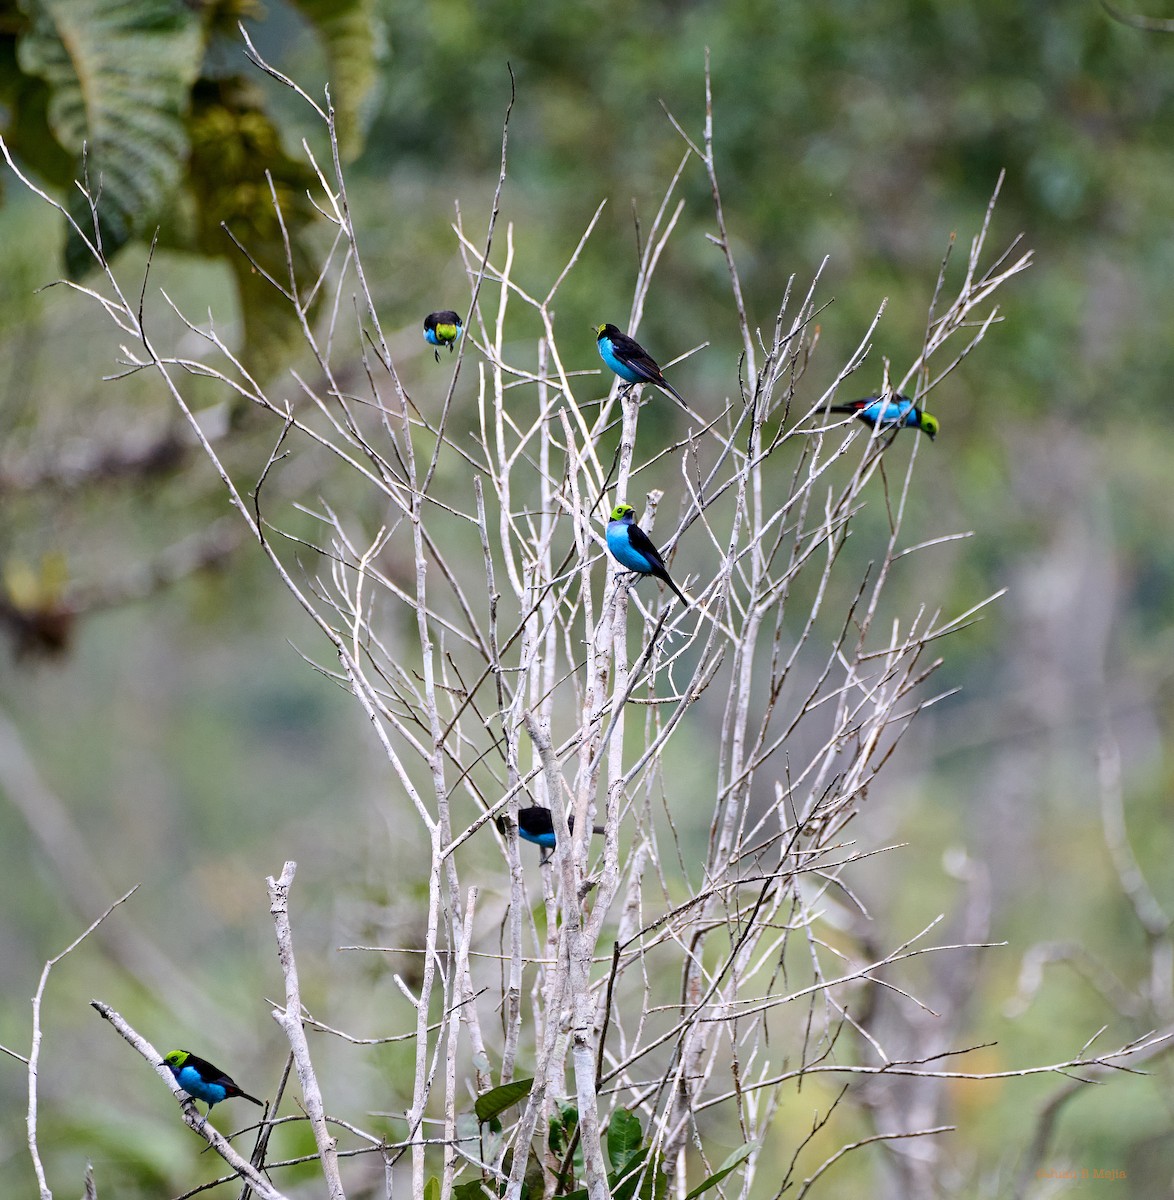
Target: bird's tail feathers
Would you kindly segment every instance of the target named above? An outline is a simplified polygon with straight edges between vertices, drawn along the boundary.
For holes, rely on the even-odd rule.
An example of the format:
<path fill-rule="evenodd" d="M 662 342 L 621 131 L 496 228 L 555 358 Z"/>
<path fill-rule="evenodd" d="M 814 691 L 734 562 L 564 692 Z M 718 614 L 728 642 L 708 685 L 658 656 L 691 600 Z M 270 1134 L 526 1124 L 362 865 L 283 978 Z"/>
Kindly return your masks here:
<path fill-rule="evenodd" d="M 690 607 L 692 603 L 688 597 L 666 574 L 665 579 L 666 583 L 682 602 L 686 607 Z"/>
<path fill-rule="evenodd" d="M 662 379 L 659 386 L 669 394 L 687 411 L 691 413 L 688 403 L 684 399 L 668 381 Z"/>

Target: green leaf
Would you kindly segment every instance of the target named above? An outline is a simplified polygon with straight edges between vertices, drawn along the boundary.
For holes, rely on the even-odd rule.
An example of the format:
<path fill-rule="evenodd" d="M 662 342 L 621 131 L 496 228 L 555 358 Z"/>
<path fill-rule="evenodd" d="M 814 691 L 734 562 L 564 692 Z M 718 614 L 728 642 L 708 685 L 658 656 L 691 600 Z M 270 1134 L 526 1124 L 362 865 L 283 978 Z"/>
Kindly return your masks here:
<path fill-rule="evenodd" d="M 639 1190 L 643 1194 L 645 1182 L 651 1180 L 652 1172 L 644 1170 L 645 1160 L 650 1148 L 642 1145 L 626 1161 L 623 1168 L 609 1175 L 609 1184 L 613 1200 L 633 1200 Z"/>
<path fill-rule="evenodd" d="M 663 1169 L 663 1156 L 658 1156 L 652 1168 L 643 1175 L 639 1192 L 639 1200 L 664 1200 L 668 1192 L 668 1178 Z"/>
<path fill-rule="evenodd" d="M 488 1122 L 512 1105 L 529 1095 L 534 1079 L 516 1080 L 493 1089 L 478 1097 L 474 1106 L 474 1111 L 479 1121 L 483 1123 Z"/>
<path fill-rule="evenodd" d="M 548 1144 L 553 1154 L 562 1159 L 565 1155 L 578 1123 L 578 1112 L 576 1106 L 563 1102 L 559 1102 L 555 1114 L 550 1118 Z"/>
<path fill-rule="evenodd" d="M 542 1197 L 544 1193 L 545 1178 L 542 1162 L 531 1144 L 528 1154 L 521 1195 L 523 1200 L 527 1197 Z"/>
<path fill-rule="evenodd" d="M 158 222 L 178 183 L 188 155 L 184 118 L 190 88 L 197 75 L 203 51 L 203 35 L 197 15 L 181 0 L 27 0 L 31 24 L 18 41 L 17 56 L 21 70 L 47 84 L 46 118 L 56 141 L 75 158 L 77 177 L 83 173 L 82 150 L 86 148 L 85 171 L 98 202 L 103 251 L 109 256 L 133 236 L 144 233 Z M 66 268 L 75 277 L 94 265 L 80 237 L 71 230 L 66 247 Z M 76 194 L 68 206 L 87 236 L 94 236 L 87 201 Z"/>
<path fill-rule="evenodd" d="M 382 32 L 377 23 L 374 0 L 292 0 L 293 5 L 315 29 L 324 43 L 340 153 L 344 161 L 352 158 L 361 150 L 365 131 L 365 116 L 370 107 L 368 101 L 375 82 Z"/>
<path fill-rule="evenodd" d="M 643 1138 L 643 1131 L 638 1117 L 627 1109 L 618 1109 L 612 1116 L 607 1133 L 607 1152 L 613 1171 L 621 1174 L 625 1172 L 630 1161 L 640 1146 Z"/>
<path fill-rule="evenodd" d="M 433 1176 L 426 1181 L 423 1193 L 423 1200 L 440 1200 L 441 1189 L 439 1177 Z"/>
<path fill-rule="evenodd" d="M 706 1191 L 714 1187 L 732 1173 L 747 1158 L 759 1147 L 758 1141 L 751 1141 L 733 1152 L 723 1163 L 719 1169 L 687 1194 L 684 1200 L 693 1200 Z"/>
<path fill-rule="evenodd" d="M 453 1200 L 488 1200 L 496 1195 L 481 1179 L 473 1179 L 454 1185 L 452 1192 Z"/>

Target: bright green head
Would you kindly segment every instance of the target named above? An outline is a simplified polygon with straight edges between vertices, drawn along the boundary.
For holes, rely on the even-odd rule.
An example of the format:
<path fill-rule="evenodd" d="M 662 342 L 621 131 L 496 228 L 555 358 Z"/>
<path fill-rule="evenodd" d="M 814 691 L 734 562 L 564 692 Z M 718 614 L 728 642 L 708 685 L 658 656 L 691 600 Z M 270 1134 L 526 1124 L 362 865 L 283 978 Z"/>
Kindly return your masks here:
<path fill-rule="evenodd" d="M 919 428 L 930 437 L 931 441 L 935 439 L 940 427 L 940 424 L 937 418 L 926 412 L 922 412 L 919 421 Z"/>
<path fill-rule="evenodd" d="M 626 503 L 620 503 L 612 511 L 610 519 L 613 520 L 623 521 L 635 513 L 634 507 Z"/>
<path fill-rule="evenodd" d="M 163 1057 L 163 1064 L 174 1068 L 181 1068 L 186 1063 L 190 1056 L 190 1052 L 183 1050 L 173 1050 Z"/>

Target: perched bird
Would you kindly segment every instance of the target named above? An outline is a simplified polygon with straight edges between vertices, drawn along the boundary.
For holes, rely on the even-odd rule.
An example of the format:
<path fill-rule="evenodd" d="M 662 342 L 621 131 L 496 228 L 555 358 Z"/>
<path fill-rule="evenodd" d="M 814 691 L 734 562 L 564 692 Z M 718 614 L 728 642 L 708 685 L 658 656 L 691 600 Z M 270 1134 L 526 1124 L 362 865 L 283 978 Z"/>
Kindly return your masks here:
<path fill-rule="evenodd" d="M 905 396 L 897 394 L 888 399 L 878 396 L 874 396 L 844 404 L 830 406 L 828 411 L 836 413 L 852 413 L 872 429 L 879 425 L 882 430 L 895 430 L 905 427 L 920 429 L 933 440 L 941 427 L 937 418 L 916 406 L 912 400 Z"/>
<path fill-rule="evenodd" d="M 455 343 L 463 333 L 463 324 L 460 315 L 450 309 L 431 313 L 424 319 L 424 336 L 426 341 L 435 347 L 447 346 L 451 352 Z M 436 361 L 440 361 L 439 348 L 434 353 Z"/>
<path fill-rule="evenodd" d="M 670 578 L 661 555 L 648 537 L 635 523 L 634 508 L 623 502 L 613 509 L 606 531 L 606 540 L 609 551 L 621 565 L 642 575 L 651 575 L 661 580 L 688 606 L 689 600 Z"/>
<path fill-rule="evenodd" d="M 264 1108 L 263 1102 L 244 1092 L 232 1079 L 211 1063 L 185 1050 L 173 1050 L 163 1058 L 163 1064 L 170 1069 L 178 1084 L 193 1099 L 206 1102 L 210 1114 L 212 1106 L 228 1098 L 240 1097 Z"/>
<path fill-rule="evenodd" d="M 685 401 L 666 379 L 656 361 L 632 338 L 621 331 L 612 323 L 596 326 L 598 352 L 606 364 L 618 377 L 631 384 L 651 384 L 665 391 L 673 397 L 684 407 L 688 407 Z"/>
<path fill-rule="evenodd" d="M 543 848 L 543 862 L 548 856 L 547 852 L 553 849 L 556 843 L 556 838 L 551 810 L 541 806 L 532 806 L 518 810 L 518 831 L 520 837 Z M 497 826 L 504 835 L 507 831 L 508 823 L 507 817 L 503 815 L 497 818 Z M 574 830 L 574 816 L 568 816 L 568 826 L 572 835 Z M 603 826 L 593 825 L 594 834 L 603 834 L 605 831 Z"/>

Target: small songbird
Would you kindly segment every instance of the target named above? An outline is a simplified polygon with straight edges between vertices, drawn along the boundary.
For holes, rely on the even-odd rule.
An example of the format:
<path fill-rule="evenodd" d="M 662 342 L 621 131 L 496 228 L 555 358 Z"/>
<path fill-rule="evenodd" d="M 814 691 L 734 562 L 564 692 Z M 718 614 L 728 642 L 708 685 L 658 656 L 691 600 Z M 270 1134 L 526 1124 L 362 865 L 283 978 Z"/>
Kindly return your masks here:
<path fill-rule="evenodd" d="M 687 409 L 687 403 L 665 378 L 656 361 L 632 338 L 621 331 L 613 324 L 607 323 L 596 327 L 598 352 L 605 363 L 620 378 L 631 384 L 652 384 L 668 393 Z"/>
<path fill-rule="evenodd" d="M 518 810 L 518 831 L 521 838 L 537 845 L 543 849 L 542 862 L 546 861 L 548 854 L 556 845 L 556 838 L 551 810 L 541 806 L 532 806 Z M 509 826 L 506 815 L 497 817 L 497 826 L 504 836 Z M 605 831 L 603 826 L 593 825 L 593 833 L 602 835 Z M 568 826 L 572 835 L 574 830 L 574 816 L 568 816 Z"/>
<path fill-rule="evenodd" d="M 431 313 L 424 319 L 424 337 L 427 342 L 435 347 L 447 346 L 451 353 L 455 343 L 460 337 L 463 331 L 463 324 L 460 315 L 450 309 Z M 440 361 L 439 348 L 434 353 L 436 361 Z"/>
<path fill-rule="evenodd" d="M 646 534 L 636 525 L 633 506 L 622 502 L 613 509 L 606 531 L 607 546 L 614 558 L 623 566 L 642 575 L 651 575 L 661 580 L 688 606 L 689 600 L 670 578 L 661 555 Z"/>
<path fill-rule="evenodd" d="M 940 428 L 939 419 L 917 407 L 913 401 L 904 395 L 895 394 L 890 399 L 874 396 L 844 404 L 830 406 L 828 411 L 836 413 L 852 413 L 871 428 L 876 428 L 897 430 L 903 427 L 918 428 L 934 440 Z"/>
<path fill-rule="evenodd" d="M 190 1096 L 207 1104 L 209 1113 L 214 1105 L 228 1098 L 240 1097 L 264 1108 L 263 1102 L 244 1092 L 232 1079 L 211 1063 L 185 1050 L 173 1050 L 161 1060 L 171 1071 L 180 1087 Z"/>

